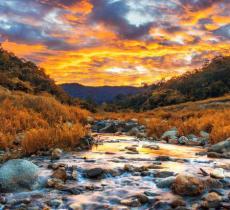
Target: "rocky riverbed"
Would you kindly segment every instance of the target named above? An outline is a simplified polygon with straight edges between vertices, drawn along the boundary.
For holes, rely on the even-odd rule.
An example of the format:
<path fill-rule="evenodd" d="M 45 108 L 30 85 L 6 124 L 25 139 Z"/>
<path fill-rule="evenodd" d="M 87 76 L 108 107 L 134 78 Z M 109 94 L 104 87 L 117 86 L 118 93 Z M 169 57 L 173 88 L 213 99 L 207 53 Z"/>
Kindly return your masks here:
<path fill-rule="evenodd" d="M 186 146 L 152 142 L 145 140 L 141 141 L 135 137 L 111 134 L 94 134 L 97 143 L 91 150 L 82 152 L 74 152 L 62 153 L 59 149 L 53 151 L 52 157 L 48 156 L 34 156 L 23 159 L 30 161 L 25 163 L 27 169 L 33 167 L 32 173 L 38 173 L 38 181 L 30 185 L 28 177 L 31 175 L 22 170 L 16 169 L 18 174 L 23 173 L 25 181 L 20 179 L 15 188 L 10 192 L 10 186 L 7 187 L 8 192 L 1 193 L 0 200 L 0 209 L 71 209 L 75 210 L 82 209 L 90 210 L 99 209 L 189 209 L 230 209 L 230 164 L 228 159 L 222 159 L 210 158 L 200 155 L 205 154 L 206 150 L 201 147 L 190 147 Z M 0 169 L 0 183 L 3 178 L 10 179 L 2 175 Z M 29 166 L 31 162 L 39 167 Z M 24 163 L 19 168 L 24 167 Z M 15 182 L 17 178 L 13 177 Z"/>

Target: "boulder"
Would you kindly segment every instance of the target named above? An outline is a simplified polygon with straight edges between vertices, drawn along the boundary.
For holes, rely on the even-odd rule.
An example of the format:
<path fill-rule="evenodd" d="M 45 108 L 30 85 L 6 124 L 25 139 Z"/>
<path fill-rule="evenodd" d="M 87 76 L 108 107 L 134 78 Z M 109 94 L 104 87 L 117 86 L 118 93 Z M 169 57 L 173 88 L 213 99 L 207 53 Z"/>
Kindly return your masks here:
<path fill-rule="evenodd" d="M 110 124 L 106 125 L 107 126 L 99 130 L 101 131 L 98 132 L 103 133 L 116 133 L 118 130 L 115 124 L 113 123 L 108 123 Z"/>
<path fill-rule="evenodd" d="M 64 183 L 61 179 L 51 178 L 47 180 L 47 187 L 55 188 L 56 189 L 61 190 L 65 188 Z"/>
<path fill-rule="evenodd" d="M 143 145 L 142 148 L 146 148 L 154 150 L 159 150 L 160 149 L 159 145 Z"/>
<path fill-rule="evenodd" d="M 213 170 L 210 174 L 211 177 L 213 178 L 220 179 L 224 179 L 225 177 L 224 173 L 224 169 L 222 168 L 217 168 Z"/>
<path fill-rule="evenodd" d="M 30 190 L 34 187 L 37 182 L 38 175 L 39 171 L 39 169 L 36 165 L 29 161 L 21 159 L 13 159 L 15 160 L 10 160 L 3 164 L 0 169 L 0 192 L 10 192 L 26 190 Z"/>
<path fill-rule="evenodd" d="M 65 182 L 67 179 L 67 175 L 66 171 L 64 167 L 58 167 L 60 168 L 56 169 L 52 175 L 53 178 L 59 179 Z"/>
<path fill-rule="evenodd" d="M 137 198 L 134 197 L 130 198 L 124 199 L 120 201 L 120 204 L 123 205 L 131 207 L 137 207 L 141 206 L 141 204 Z"/>
<path fill-rule="evenodd" d="M 91 168 L 93 169 L 88 169 L 86 172 L 86 176 L 89 178 L 94 179 L 99 178 L 104 174 L 104 170 L 101 168 Z"/>
<path fill-rule="evenodd" d="M 192 175 L 188 174 L 178 174 L 176 178 L 174 182 L 173 181 L 172 190 L 177 194 L 182 195 L 195 196 L 199 195 L 203 193 L 205 189 L 205 182 L 202 180 Z"/>
<path fill-rule="evenodd" d="M 227 139 L 227 140 L 220 142 L 211 146 L 208 150 L 208 152 L 212 152 L 221 153 L 230 152 L 230 138 Z"/>
<path fill-rule="evenodd" d="M 136 127 L 134 127 L 127 133 L 131 136 L 139 136 L 140 132 L 138 128 Z"/>
<path fill-rule="evenodd" d="M 183 136 L 181 136 L 178 140 L 179 143 L 183 145 L 188 143 L 189 141 L 189 139 L 187 137 Z"/>
<path fill-rule="evenodd" d="M 63 152 L 62 151 L 61 149 L 57 148 L 56 148 L 52 151 L 51 155 L 51 159 L 54 160 L 60 159 L 60 157 L 61 157 Z"/>
<path fill-rule="evenodd" d="M 209 139 L 210 134 L 204 131 L 200 131 L 200 136 L 204 138 Z"/>
<path fill-rule="evenodd" d="M 156 161 L 170 161 L 172 159 L 168 156 L 158 156 L 157 158 L 156 156 Z"/>
<path fill-rule="evenodd" d="M 165 140 L 172 139 L 177 139 L 178 133 L 178 132 L 177 128 L 173 128 L 163 133 L 163 136 L 162 134 L 161 139 Z"/>
<path fill-rule="evenodd" d="M 220 207 L 220 203 L 222 200 L 221 196 L 219 195 L 215 192 L 213 192 L 209 193 L 204 199 L 204 203 L 203 201 L 202 206 L 209 209 L 211 208 L 215 208 Z"/>
<path fill-rule="evenodd" d="M 133 152 L 137 152 L 137 148 L 133 146 L 128 146 L 126 147 L 125 148 L 125 149 Z"/>

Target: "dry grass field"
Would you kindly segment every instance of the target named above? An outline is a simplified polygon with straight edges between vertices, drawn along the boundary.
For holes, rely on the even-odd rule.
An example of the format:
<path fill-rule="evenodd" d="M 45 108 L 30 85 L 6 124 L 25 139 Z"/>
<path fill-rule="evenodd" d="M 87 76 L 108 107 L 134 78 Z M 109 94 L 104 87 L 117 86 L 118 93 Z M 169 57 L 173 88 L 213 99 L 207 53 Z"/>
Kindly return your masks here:
<path fill-rule="evenodd" d="M 230 136 L 230 94 L 225 96 L 196 102 L 190 102 L 177 105 L 170 106 L 158 108 L 150 111 L 138 113 L 132 112 L 133 111 L 122 113 L 100 113 L 95 115 L 95 119 L 126 119 L 124 120 L 135 118 L 141 123 L 147 126 L 149 136 L 155 136 L 159 137 L 167 130 L 173 127 L 177 127 L 181 135 L 196 134 L 198 135 L 201 130 L 206 131 L 210 133 L 210 139 L 211 143 L 215 143 L 224 140 Z"/>

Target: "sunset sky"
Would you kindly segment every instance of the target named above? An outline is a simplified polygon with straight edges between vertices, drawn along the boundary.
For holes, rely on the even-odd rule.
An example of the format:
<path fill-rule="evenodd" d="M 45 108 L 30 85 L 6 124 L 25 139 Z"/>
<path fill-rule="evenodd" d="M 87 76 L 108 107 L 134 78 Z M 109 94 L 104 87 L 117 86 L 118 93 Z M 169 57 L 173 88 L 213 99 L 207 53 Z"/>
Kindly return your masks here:
<path fill-rule="evenodd" d="M 46 70 L 49 75 L 58 83 L 66 83 L 75 82 L 87 85 L 97 86 L 104 85 L 140 85 L 144 82 L 151 83 L 160 79 L 174 76 L 201 66 L 204 61 L 220 54 L 229 55 L 230 37 L 230 0 L 0 0 L 0 41 L 3 47 L 19 56 L 35 62 Z"/>

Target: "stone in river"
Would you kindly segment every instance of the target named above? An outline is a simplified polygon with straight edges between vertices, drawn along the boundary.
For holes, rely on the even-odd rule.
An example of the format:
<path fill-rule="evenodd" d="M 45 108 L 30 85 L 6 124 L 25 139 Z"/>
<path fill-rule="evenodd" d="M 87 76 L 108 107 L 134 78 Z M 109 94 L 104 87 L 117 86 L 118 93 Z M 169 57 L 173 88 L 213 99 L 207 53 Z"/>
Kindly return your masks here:
<path fill-rule="evenodd" d="M 173 192 L 180 195 L 196 196 L 201 194 L 204 192 L 205 188 L 205 182 L 202 180 L 201 179 L 189 174 L 179 174 L 174 181 L 172 187 Z"/>
<path fill-rule="evenodd" d="M 86 172 L 86 174 L 88 178 L 92 178 L 92 179 L 101 177 L 104 173 L 104 170 L 101 168 L 91 168 L 93 169 L 88 169 Z"/>
<path fill-rule="evenodd" d="M 172 159 L 168 156 L 158 156 L 157 158 L 156 156 L 156 161 L 170 161 Z"/>
<path fill-rule="evenodd" d="M 213 208 L 215 208 L 220 207 L 220 203 L 222 199 L 221 196 L 214 192 L 209 193 L 204 199 L 204 203 L 203 201 L 202 206 L 208 208 L 208 209 Z"/>
<path fill-rule="evenodd" d="M 120 201 L 120 204 L 123 205 L 131 207 L 137 207 L 141 206 L 141 204 L 137 198 L 131 197 L 133 198 L 130 198 L 124 199 Z"/>
<path fill-rule="evenodd" d="M 52 151 L 51 155 L 51 159 L 54 160 L 60 159 L 60 157 L 61 157 L 63 152 L 62 151 L 61 149 L 57 148 L 56 148 Z"/>
<path fill-rule="evenodd" d="M 36 165 L 29 161 L 21 159 L 13 159 L 15 160 L 10 160 L 3 164 L 0 168 L 0 191 L 3 192 L 9 192 L 26 190 L 30 190 L 34 187 L 37 182 L 38 175 L 39 169 Z"/>
<path fill-rule="evenodd" d="M 65 182 L 67 179 L 67 175 L 66 171 L 64 167 L 58 167 L 60 168 L 56 169 L 52 175 L 53 178 L 59 179 Z"/>
<path fill-rule="evenodd" d="M 208 150 L 208 152 L 214 152 L 219 153 L 230 152 L 230 138 L 227 139 L 227 140 L 220 142 L 211 146 Z"/>
<path fill-rule="evenodd" d="M 224 179 L 225 177 L 224 173 L 224 169 L 220 168 L 217 168 L 213 170 L 210 174 L 211 177 L 213 178 L 220 179 Z"/>

